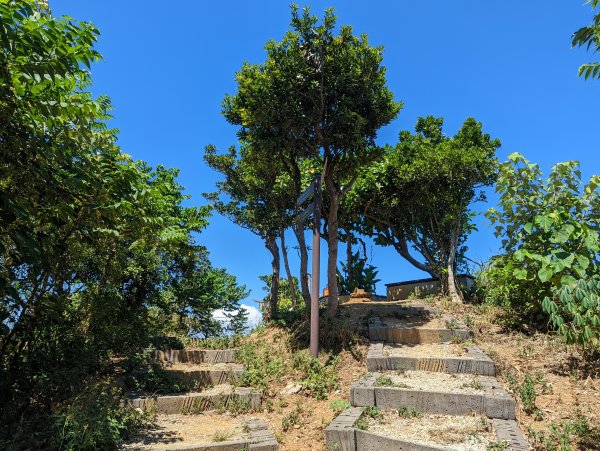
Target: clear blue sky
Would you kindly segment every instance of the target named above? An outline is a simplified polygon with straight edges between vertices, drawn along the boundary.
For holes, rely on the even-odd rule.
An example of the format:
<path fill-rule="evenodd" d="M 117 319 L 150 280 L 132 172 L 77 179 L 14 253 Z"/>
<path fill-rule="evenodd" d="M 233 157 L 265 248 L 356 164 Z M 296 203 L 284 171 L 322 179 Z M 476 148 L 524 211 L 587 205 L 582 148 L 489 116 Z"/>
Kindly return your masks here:
<path fill-rule="evenodd" d="M 523 0 L 339 1 L 301 3 L 320 15 L 326 7 L 334 6 L 340 24 L 353 25 L 356 34 L 367 33 L 372 45 L 383 45 L 389 86 L 404 107 L 397 120 L 379 132 L 379 143 L 395 143 L 400 130 L 412 128 L 418 116 L 431 114 L 445 117 L 445 131 L 452 135 L 468 116 L 483 122 L 484 130 L 503 141 L 498 157 L 502 159 L 518 150 L 547 170 L 556 162 L 571 159 L 580 160 L 585 177 L 600 173 L 600 127 L 597 110 L 600 103 L 600 81 L 585 81 L 577 77 L 577 66 L 594 58 L 582 49 L 570 49 L 571 33 L 592 21 L 592 12 L 583 0 Z M 220 116 L 220 103 L 225 93 L 235 93 L 234 74 L 245 60 L 257 64 L 265 59 L 264 44 L 270 39 L 280 40 L 289 25 L 289 10 L 287 1 L 182 1 L 174 3 L 152 0 L 102 1 L 50 0 L 54 15 L 67 14 L 79 20 L 93 21 L 102 32 L 98 47 L 106 60 L 93 67 L 94 93 L 110 95 L 115 106 L 113 126 L 121 130 L 119 144 L 134 158 L 181 169 L 180 180 L 195 205 L 205 204 L 202 193 L 212 190 L 217 177 L 202 161 L 203 146 L 210 143 L 224 149 L 235 142 L 235 130 Z M 226 267 L 253 291 L 246 303 L 263 296 L 257 276 L 270 272 L 270 259 L 259 238 L 216 215 L 199 240 L 210 248 L 213 264 Z M 403 261 L 392 249 L 372 248 L 373 262 L 380 270 L 379 293 L 384 293 L 384 283 L 427 276 Z M 499 249 L 485 218 L 477 218 L 479 229 L 469 241 L 471 259 L 485 260 Z M 496 201 L 492 193 L 489 204 L 476 207 L 481 212 Z"/>

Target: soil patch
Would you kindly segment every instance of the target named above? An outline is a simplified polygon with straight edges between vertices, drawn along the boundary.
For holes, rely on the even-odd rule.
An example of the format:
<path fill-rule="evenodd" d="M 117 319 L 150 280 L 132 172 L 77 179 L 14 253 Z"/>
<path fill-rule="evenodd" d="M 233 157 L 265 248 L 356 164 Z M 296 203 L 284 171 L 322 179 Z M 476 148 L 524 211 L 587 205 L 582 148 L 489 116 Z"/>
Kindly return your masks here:
<path fill-rule="evenodd" d="M 148 429 L 142 434 L 125 445 L 123 449 L 134 450 L 141 450 L 164 449 L 165 446 L 178 445 L 208 444 L 217 442 L 249 438 L 249 434 L 244 427 L 246 423 L 245 418 L 230 416 L 225 414 L 205 413 L 194 415 L 158 415 L 154 426 Z"/>

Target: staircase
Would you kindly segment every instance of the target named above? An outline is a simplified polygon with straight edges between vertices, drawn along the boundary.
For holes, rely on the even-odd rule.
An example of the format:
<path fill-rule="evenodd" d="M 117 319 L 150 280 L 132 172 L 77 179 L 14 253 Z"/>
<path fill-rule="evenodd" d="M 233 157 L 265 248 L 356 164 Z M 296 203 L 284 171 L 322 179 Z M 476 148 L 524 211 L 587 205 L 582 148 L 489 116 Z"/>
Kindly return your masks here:
<path fill-rule="evenodd" d="M 426 306 L 399 306 L 391 315 L 370 317 L 368 331 L 371 342 L 367 357 L 368 374 L 351 386 L 350 397 L 352 407 L 342 412 L 325 430 L 328 449 L 349 451 L 390 450 L 432 451 L 437 450 L 529 450 L 529 446 L 515 421 L 515 401 L 496 379 L 494 362 L 470 341 L 470 333 L 465 326 L 453 318 L 440 315 Z"/>
<path fill-rule="evenodd" d="M 210 350 L 185 350 L 176 350 L 154 351 L 154 358 L 162 362 L 170 375 L 195 388 L 188 393 L 158 396 L 151 396 L 133 393 L 127 400 L 133 407 L 157 413 L 156 427 L 125 446 L 125 449 L 153 450 L 158 449 L 173 451 L 195 450 L 226 451 L 232 450 L 277 451 L 279 446 L 264 420 L 249 414 L 261 409 L 261 395 L 249 387 L 238 387 L 236 384 L 244 370 L 243 365 L 237 364 L 235 360 L 236 349 Z"/>

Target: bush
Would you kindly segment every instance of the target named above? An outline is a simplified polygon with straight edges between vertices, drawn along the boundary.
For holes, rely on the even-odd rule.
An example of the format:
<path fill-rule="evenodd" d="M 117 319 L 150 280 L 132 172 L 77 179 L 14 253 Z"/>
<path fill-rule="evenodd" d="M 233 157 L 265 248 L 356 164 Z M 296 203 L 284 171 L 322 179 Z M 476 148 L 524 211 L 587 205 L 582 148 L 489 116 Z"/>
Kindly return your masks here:
<path fill-rule="evenodd" d="M 579 164 L 574 161 L 556 164 L 547 179 L 543 179 L 540 166 L 530 163 L 519 153 L 509 155 L 509 160 L 500 166 L 496 190 L 500 195 L 499 210 L 492 208 L 486 214 L 496 228 L 495 235 L 502 238 L 502 246 L 505 253 L 492 262 L 491 269 L 484 270 L 479 282 L 485 289 L 485 297 L 505 305 L 510 305 L 524 315 L 534 312 L 541 314 L 537 324 L 545 325 L 550 315 L 553 315 L 552 324 L 571 341 L 578 341 L 582 344 L 591 342 L 594 334 L 590 326 L 596 327 L 593 298 L 583 292 L 583 281 L 592 278 L 600 272 L 600 225 L 597 219 L 600 208 L 600 176 L 592 176 L 586 185 L 582 182 Z M 521 304 L 515 296 L 524 296 Z M 573 289 L 579 292 L 574 296 Z"/>
<path fill-rule="evenodd" d="M 567 343 L 580 345 L 585 349 L 600 348 L 600 277 L 594 277 L 587 280 L 579 280 L 574 285 L 561 287 L 553 291 L 552 297 L 548 297 L 544 300 L 542 305 L 545 311 L 550 314 L 550 320 L 559 333 L 566 339 Z"/>
<path fill-rule="evenodd" d="M 82 393 L 71 402 L 58 410 L 53 416 L 53 427 L 55 434 L 51 442 L 50 448 L 64 450 L 81 450 L 114 449 L 143 426 L 153 419 L 151 414 L 138 411 L 127 404 L 121 406 L 120 393 L 117 389 L 91 389 Z"/>

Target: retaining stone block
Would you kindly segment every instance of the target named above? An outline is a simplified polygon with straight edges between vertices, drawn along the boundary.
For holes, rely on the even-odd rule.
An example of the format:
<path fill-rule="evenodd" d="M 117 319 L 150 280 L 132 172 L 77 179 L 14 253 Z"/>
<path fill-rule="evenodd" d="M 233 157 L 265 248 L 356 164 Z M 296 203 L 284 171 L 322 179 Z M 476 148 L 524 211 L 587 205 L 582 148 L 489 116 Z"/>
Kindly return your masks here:
<path fill-rule="evenodd" d="M 237 349 L 207 350 L 182 350 L 171 349 L 167 350 L 153 350 L 153 357 L 158 360 L 163 362 L 180 363 L 235 363 L 235 356 Z"/>
<path fill-rule="evenodd" d="M 500 385 L 495 379 L 488 377 L 480 377 L 479 379 L 485 390 L 485 394 L 477 394 L 429 391 L 396 387 L 378 387 L 374 385 L 380 374 L 375 373 L 359 381 L 351 387 L 350 397 L 354 406 L 365 406 L 374 405 L 381 408 L 396 408 L 405 405 L 423 413 L 453 415 L 466 415 L 473 412 L 486 415 L 491 418 L 515 419 L 515 401 Z"/>
<path fill-rule="evenodd" d="M 355 428 L 354 424 L 361 416 L 363 408 L 354 407 L 342 412 L 325 430 L 327 445 L 328 450 L 355 451 L 374 451 L 387 450 L 416 451 L 440 451 L 447 448 L 420 444 L 405 440 L 400 437 L 391 437 L 376 433 Z M 515 421 L 511 420 L 494 419 L 493 421 L 496 431 L 497 441 L 508 441 L 507 451 L 525 451 L 531 449 Z"/>
<path fill-rule="evenodd" d="M 232 364 L 229 370 L 178 370 L 166 369 L 169 374 L 187 383 L 195 383 L 200 387 L 212 385 L 212 386 L 235 382 L 240 378 L 244 370 L 243 365 Z"/>
<path fill-rule="evenodd" d="M 428 371 L 450 373 L 461 373 L 476 374 L 486 376 L 495 376 L 495 365 L 493 361 L 478 348 L 475 346 L 468 346 L 467 350 L 471 358 L 455 357 L 426 357 L 406 356 L 396 355 L 387 357 L 384 353 L 384 344 L 380 342 L 371 345 L 367 355 L 367 363 L 369 371 L 379 371 L 394 370 L 400 367 L 410 370 Z"/>
<path fill-rule="evenodd" d="M 259 409 L 261 405 L 261 395 L 249 388 L 241 387 L 243 388 L 237 388 L 231 393 L 216 394 L 194 393 L 175 395 L 131 398 L 127 400 L 134 408 L 146 409 L 155 408 L 157 413 L 164 414 L 197 413 L 205 411 L 223 408 L 227 409 L 235 403 L 242 404 L 247 404 L 249 411 L 255 411 Z"/>
<path fill-rule="evenodd" d="M 415 326 L 408 326 L 404 327 L 400 325 L 387 326 L 382 322 L 380 318 L 372 318 L 369 323 L 369 339 L 372 341 L 382 341 L 394 343 L 409 344 L 435 343 L 448 342 L 458 339 L 458 340 L 465 341 L 469 339 L 472 334 L 469 330 L 462 328 L 456 329 L 438 328 L 434 328 Z"/>

